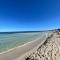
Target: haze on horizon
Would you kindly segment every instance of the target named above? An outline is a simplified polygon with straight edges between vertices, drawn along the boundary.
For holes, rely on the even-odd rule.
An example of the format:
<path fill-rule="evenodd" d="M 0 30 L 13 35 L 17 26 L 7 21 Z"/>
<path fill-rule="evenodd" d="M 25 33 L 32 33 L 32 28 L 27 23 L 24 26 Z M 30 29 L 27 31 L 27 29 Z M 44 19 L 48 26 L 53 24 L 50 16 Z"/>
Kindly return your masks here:
<path fill-rule="evenodd" d="M 0 32 L 15 31 L 33 31 L 46 30 L 58 28 L 60 28 L 60 0 L 0 0 Z"/>

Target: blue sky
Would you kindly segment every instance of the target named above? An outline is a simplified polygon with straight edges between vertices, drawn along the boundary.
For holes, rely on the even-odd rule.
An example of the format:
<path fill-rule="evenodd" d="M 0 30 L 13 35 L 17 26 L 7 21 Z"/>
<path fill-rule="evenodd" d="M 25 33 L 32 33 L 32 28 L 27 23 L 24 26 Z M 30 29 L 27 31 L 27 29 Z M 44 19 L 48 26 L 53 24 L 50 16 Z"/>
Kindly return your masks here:
<path fill-rule="evenodd" d="M 47 30 L 52 29 L 59 28 L 60 26 L 60 1 L 58 0 L 0 0 L 0 32 L 3 31 L 3 32 L 6 31 L 23 31 L 38 30 L 46 30 L 49 29 Z"/>

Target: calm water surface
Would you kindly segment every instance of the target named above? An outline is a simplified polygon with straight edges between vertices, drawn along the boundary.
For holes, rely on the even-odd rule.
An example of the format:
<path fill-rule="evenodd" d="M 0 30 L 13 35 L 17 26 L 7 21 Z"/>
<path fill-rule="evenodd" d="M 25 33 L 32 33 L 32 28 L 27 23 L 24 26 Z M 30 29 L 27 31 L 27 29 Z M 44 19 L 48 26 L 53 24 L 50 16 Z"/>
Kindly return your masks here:
<path fill-rule="evenodd" d="M 0 34 L 0 52 L 7 51 L 7 50 L 18 46 L 26 43 L 36 39 L 36 38 L 40 37 L 45 33 L 41 32 L 36 32 L 38 33 L 20 33 L 8 34 Z"/>

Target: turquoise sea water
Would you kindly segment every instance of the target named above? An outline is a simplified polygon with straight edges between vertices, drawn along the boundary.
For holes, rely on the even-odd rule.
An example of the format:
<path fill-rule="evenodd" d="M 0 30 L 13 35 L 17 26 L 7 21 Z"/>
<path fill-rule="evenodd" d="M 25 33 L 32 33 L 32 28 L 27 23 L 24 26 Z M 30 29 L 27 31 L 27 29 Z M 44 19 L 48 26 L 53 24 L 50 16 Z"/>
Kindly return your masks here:
<path fill-rule="evenodd" d="M 20 33 L 8 34 L 0 34 L 0 52 L 6 51 L 10 49 L 24 44 L 31 41 L 36 39 L 37 37 L 41 37 L 41 33 L 42 34 L 44 33 L 38 32 L 36 33 Z"/>

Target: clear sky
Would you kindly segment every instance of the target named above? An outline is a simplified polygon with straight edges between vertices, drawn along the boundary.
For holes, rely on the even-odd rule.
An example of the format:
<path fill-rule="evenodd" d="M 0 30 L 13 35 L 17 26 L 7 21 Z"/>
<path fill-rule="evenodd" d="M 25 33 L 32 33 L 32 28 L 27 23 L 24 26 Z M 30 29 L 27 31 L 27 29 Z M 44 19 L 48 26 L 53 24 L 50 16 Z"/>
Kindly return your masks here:
<path fill-rule="evenodd" d="M 26 31 L 30 30 L 28 31 L 33 30 L 43 30 L 52 29 L 59 28 L 60 26 L 60 0 L 0 0 L 0 32 L 3 31 Z"/>

